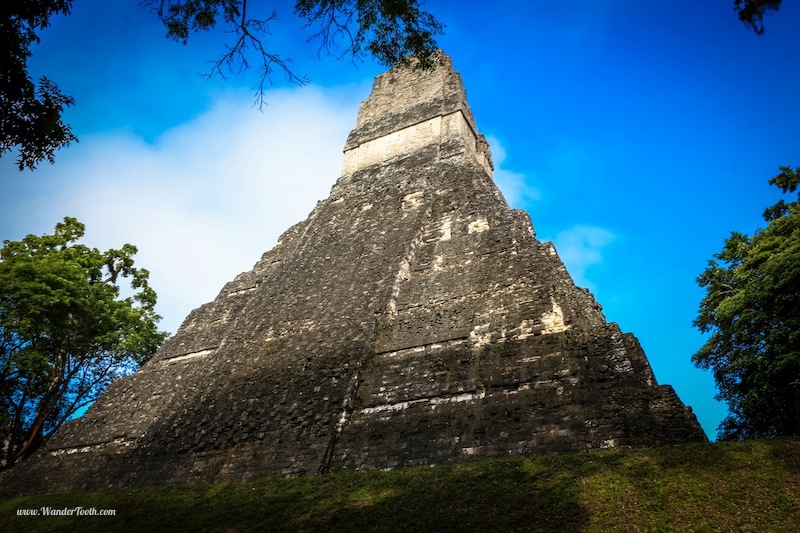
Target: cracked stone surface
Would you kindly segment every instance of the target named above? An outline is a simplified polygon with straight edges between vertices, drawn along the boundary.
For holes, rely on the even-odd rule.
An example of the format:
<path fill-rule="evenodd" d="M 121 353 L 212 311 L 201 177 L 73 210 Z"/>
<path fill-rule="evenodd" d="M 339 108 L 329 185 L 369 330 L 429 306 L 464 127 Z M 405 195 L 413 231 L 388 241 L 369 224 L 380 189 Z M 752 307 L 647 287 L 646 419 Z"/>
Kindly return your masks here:
<path fill-rule="evenodd" d="M 574 451 L 621 446 L 644 446 L 706 440 L 696 418 L 668 385 L 659 385 L 636 338 L 606 320 L 590 292 L 575 286 L 551 243 L 538 241 L 527 213 L 510 209 L 494 184 L 488 143 L 477 131 L 460 78 L 442 53 L 433 72 L 398 67 L 378 77 L 347 141 L 342 176 L 306 220 L 290 228 L 254 267 L 227 284 L 215 300 L 191 312 L 179 330 L 139 372 L 114 383 L 83 417 L 65 425 L 36 458 L 3 474 L 0 489 L 5 494 L 90 490 L 158 484 L 248 480 L 267 475 L 298 476 L 344 469 L 381 469 L 515 455 Z"/>

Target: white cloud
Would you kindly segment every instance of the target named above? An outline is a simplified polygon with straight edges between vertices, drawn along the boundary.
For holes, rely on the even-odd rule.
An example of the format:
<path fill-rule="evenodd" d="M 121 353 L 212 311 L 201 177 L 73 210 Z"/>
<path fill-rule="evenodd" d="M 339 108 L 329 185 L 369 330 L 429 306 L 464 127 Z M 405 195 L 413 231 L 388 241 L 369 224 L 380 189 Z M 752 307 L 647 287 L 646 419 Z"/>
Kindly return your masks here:
<path fill-rule="evenodd" d="M 571 228 L 558 233 L 553 241 L 560 257 L 577 285 L 586 287 L 595 292 L 594 286 L 586 277 L 586 271 L 590 266 L 602 263 L 603 259 L 602 253 L 604 248 L 615 240 L 616 236 L 612 232 L 599 227 L 583 225 L 576 225 Z"/>
<path fill-rule="evenodd" d="M 589 267 L 603 263 L 603 249 L 617 238 L 611 231 L 599 227 L 579 224 L 558 233 L 552 241 L 568 271 L 577 285 L 586 287 L 596 293 L 596 289 L 586 276 L 586 272 Z M 494 181 L 505 197 L 510 207 L 529 210 L 531 201 L 540 200 L 541 192 L 531 184 L 531 178 L 523 174 L 508 170 L 503 167 L 506 159 L 506 150 L 495 136 L 486 136 L 490 146 L 495 167 L 494 174 Z M 576 156 L 585 152 L 580 145 L 573 143 L 561 143 L 560 149 L 554 162 L 556 167 L 560 172 L 577 175 L 577 171 L 585 158 Z"/>
<path fill-rule="evenodd" d="M 264 113 L 252 108 L 251 93 L 228 93 L 220 97 L 208 112 L 163 134 L 152 146 L 125 132 L 83 136 L 79 145 L 61 152 L 56 166 L 43 165 L 35 174 L 2 176 L 5 200 L 0 200 L 3 217 L 0 238 L 19 239 L 18 227 L 26 233 L 51 232 L 56 221 L 72 215 L 87 225 L 85 243 L 105 250 L 129 242 L 138 246 L 137 264 L 151 271 L 151 283 L 159 295 L 158 312 L 164 316 L 161 327 L 174 333 L 190 310 L 214 298 L 227 280 L 250 268 L 287 228 L 305 218 L 318 200 L 324 199 L 340 174 L 344 141 L 354 123 L 362 90 L 320 92 L 312 88 L 273 91 Z M 11 174 L 11 162 L 4 158 L 0 171 Z M 8 195 L 26 199 L 13 202 Z"/>
<path fill-rule="evenodd" d="M 540 191 L 530 184 L 530 179 L 524 174 L 516 172 L 503 168 L 503 164 L 506 158 L 506 151 L 498 139 L 491 135 L 486 137 L 491 149 L 494 166 L 493 178 L 496 185 L 501 191 L 510 207 L 518 209 L 522 209 L 526 207 L 526 203 L 534 200 L 538 200 L 541 196 Z"/>

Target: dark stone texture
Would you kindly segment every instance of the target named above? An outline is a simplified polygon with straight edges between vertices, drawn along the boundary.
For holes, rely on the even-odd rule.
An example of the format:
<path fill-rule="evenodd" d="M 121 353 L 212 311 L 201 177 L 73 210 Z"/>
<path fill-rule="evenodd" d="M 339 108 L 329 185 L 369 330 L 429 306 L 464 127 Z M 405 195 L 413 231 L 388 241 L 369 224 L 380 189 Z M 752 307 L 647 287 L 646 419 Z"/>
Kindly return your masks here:
<path fill-rule="evenodd" d="M 459 77 L 443 55 L 433 73 L 399 68 L 379 77 L 348 140 L 343 175 L 305 221 L 290 228 L 253 268 L 226 285 L 215 300 L 192 312 L 178 332 L 139 373 L 116 382 L 83 417 L 64 426 L 37 457 L 4 473 L 0 490 L 5 494 L 91 490 L 173 483 L 249 480 L 264 475 L 305 475 L 341 469 L 376 469 L 514 455 L 574 451 L 617 446 L 646 446 L 706 439 L 694 416 L 669 386 L 659 386 L 635 337 L 607 322 L 590 292 L 575 286 L 551 244 L 537 241 L 527 213 L 510 210 L 492 181 L 488 146 L 476 130 Z"/>

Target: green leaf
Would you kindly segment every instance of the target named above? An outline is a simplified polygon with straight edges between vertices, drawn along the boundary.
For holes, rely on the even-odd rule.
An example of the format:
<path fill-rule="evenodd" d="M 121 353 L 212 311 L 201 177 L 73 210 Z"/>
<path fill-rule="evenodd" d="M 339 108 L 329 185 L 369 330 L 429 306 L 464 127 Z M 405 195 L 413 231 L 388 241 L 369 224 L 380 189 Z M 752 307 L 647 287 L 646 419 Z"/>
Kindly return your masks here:
<path fill-rule="evenodd" d="M 75 242 L 84 235 L 84 225 L 69 216 L 56 225 L 53 235 L 29 235 L 20 241 L 5 241 L 0 253 L 0 377 L 2 384 L 0 399 L 1 419 L 14 422 L 0 425 L 0 440 L 10 442 L 5 451 L 7 466 L 29 456 L 81 405 L 98 397 L 114 379 L 136 369 L 150 358 L 167 335 L 156 328 L 160 318 L 154 311 L 156 293 L 148 284 L 148 271 L 134 267 L 135 246 L 129 244 L 103 252 Z M 119 299 L 120 283 L 130 281 L 133 297 Z M 89 382 L 80 380 L 79 376 L 90 376 Z"/>
<path fill-rule="evenodd" d="M 722 251 L 715 255 L 697 281 L 706 292 L 693 325 L 710 335 L 706 343 L 692 358 L 696 366 L 713 371 L 719 391 L 718 398 L 728 403 L 730 414 L 719 428 L 721 438 L 737 438 L 784 435 L 797 435 L 800 431 L 800 204 L 781 200 L 765 212 L 766 227 L 755 231 L 751 237 L 735 232 L 725 241 Z M 800 182 L 800 170 L 781 166 L 781 173 L 769 181 L 787 194 L 795 192 Z"/>

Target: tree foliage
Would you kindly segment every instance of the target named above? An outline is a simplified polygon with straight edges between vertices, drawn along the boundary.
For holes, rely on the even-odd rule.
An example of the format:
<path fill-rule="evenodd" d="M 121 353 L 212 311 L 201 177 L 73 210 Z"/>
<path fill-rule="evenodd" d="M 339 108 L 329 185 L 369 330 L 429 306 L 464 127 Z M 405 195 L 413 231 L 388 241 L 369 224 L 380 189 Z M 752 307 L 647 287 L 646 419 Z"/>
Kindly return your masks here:
<path fill-rule="evenodd" d="M 730 414 L 720 426 L 720 438 L 733 439 L 767 436 L 800 435 L 800 198 L 788 202 L 783 199 L 763 212 L 768 225 L 750 237 L 734 231 L 697 281 L 706 291 L 695 324 L 703 333 L 711 333 L 708 341 L 693 357 L 694 363 L 701 368 L 712 370 L 719 390 L 718 398 L 728 403 Z M 769 181 L 788 195 L 796 192 L 800 183 L 800 168 L 781 167 L 781 173 Z"/>
<path fill-rule="evenodd" d="M 737 13 L 740 20 L 750 26 L 758 35 L 762 35 L 764 32 L 763 18 L 766 13 L 772 11 L 778 11 L 782 3 L 782 0 L 735 0 L 734 5 L 734 9 Z"/>
<path fill-rule="evenodd" d="M 63 94 L 55 83 L 45 77 L 40 78 L 37 86 L 28 74 L 27 61 L 31 55 L 30 46 L 39 42 L 38 33 L 49 25 L 51 16 L 59 14 L 68 14 L 73 0 L 27 0 L 2 2 L 0 9 L 0 156 L 14 147 L 19 146 L 18 168 L 22 170 L 26 168 L 33 170 L 37 164 L 45 160 L 54 162 L 54 151 L 76 140 L 68 125 L 64 124 L 61 116 L 64 108 L 75 103 L 72 98 Z"/>
<path fill-rule="evenodd" d="M 325 54 L 358 59 L 369 53 L 385 65 L 393 65 L 413 56 L 421 67 L 430 67 L 432 55 L 436 48 L 435 36 L 442 33 L 443 26 L 429 13 L 421 9 L 419 0 L 296 0 L 295 13 L 306 21 L 306 27 L 315 31 L 309 39 L 318 41 L 317 55 Z M 225 54 L 213 62 L 209 76 L 225 77 L 227 73 L 233 73 L 248 69 L 255 63 L 260 75 L 256 88 L 257 102 L 262 103 L 265 84 L 269 83 L 275 70 L 283 73 L 289 81 L 301 84 L 308 80 L 290 69 L 290 59 L 279 55 L 267 45 L 271 23 L 277 19 L 277 11 L 263 11 L 265 3 L 249 0 L 147 0 L 167 29 L 167 36 L 186 45 L 191 32 L 211 30 L 221 21 L 234 37 L 233 44 L 227 45 Z"/>
<path fill-rule="evenodd" d="M 160 318 L 154 311 L 156 293 L 148 286 L 148 270 L 134 267 L 135 247 L 129 244 L 103 252 L 75 242 L 84 234 L 84 226 L 73 218 L 67 218 L 57 224 L 53 235 L 36 236 L 29 235 L 20 241 L 4 241 L 0 254 L 0 409 L 0 442 L 6 443 L 2 465 L 8 467 L 34 453 L 68 419 L 79 409 L 96 399 L 114 379 L 133 371 L 150 358 L 167 334 L 157 330 L 156 324 Z M 120 284 L 126 279 L 130 281 L 131 296 L 120 299 Z"/>

